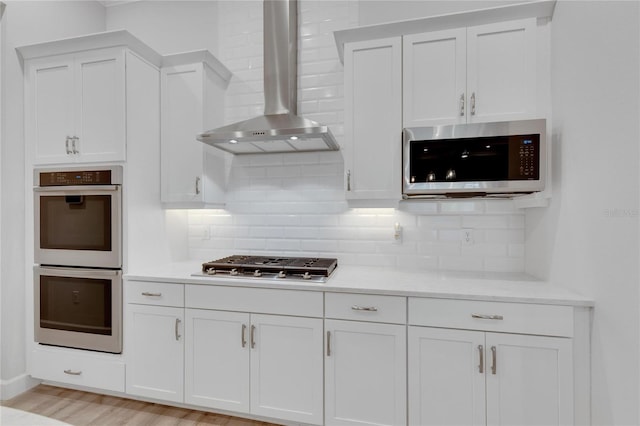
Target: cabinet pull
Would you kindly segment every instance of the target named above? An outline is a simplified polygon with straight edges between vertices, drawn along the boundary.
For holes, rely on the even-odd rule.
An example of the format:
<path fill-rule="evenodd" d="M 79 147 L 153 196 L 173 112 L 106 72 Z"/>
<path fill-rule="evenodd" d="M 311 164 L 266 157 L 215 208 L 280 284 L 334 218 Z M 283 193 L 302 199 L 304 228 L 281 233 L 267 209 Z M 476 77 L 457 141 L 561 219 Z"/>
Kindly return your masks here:
<path fill-rule="evenodd" d="M 68 375 L 73 375 L 78 376 L 82 374 L 82 371 L 76 371 L 68 369 L 64 370 L 64 373 Z"/>
<path fill-rule="evenodd" d="M 347 191 L 351 191 L 351 172 L 349 169 L 347 172 Z"/>
<path fill-rule="evenodd" d="M 250 345 L 252 349 L 255 348 L 255 326 L 253 325 L 251 325 L 250 334 Z"/>
<path fill-rule="evenodd" d="M 157 297 L 163 296 L 162 295 L 162 293 L 143 292 L 142 292 L 141 294 L 144 296 Z"/>
<path fill-rule="evenodd" d="M 465 114 L 465 96 L 463 92 L 460 96 L 459 104 L 460 106 L 460 116 L 464 116 Z"/>
<path fill-rule="evenodd" d="M 176 341 L 179 341 L 181 337 L 181 336 L 179 333 L 179 326 L 181 322 L 182 321 L 178 318 L 176 318 L 175 323 L 175 337 Z"/>
<path fill-rule="evenodd" d="M 331 356 L 331 332 L 329 331 L 327 331 L 327 357 Z"/>
<path fill-rule="evenodd" d="M 496 347 L 494 346 L 491 347 L 492 357 L 492 362 L 491 371 L 494 376 L 496 374 L 497 366 L 497 354 Z"/>
<path fill-rule="evenodd" d="M 483 345 L 478 345 L 479 360 L 479 364 L 478 369 L 479 369 L 479 373 L 483 374 L 484 372 L 484 350 Z"/>
<path fill-rule="evenodd" d="M 476 113 L 476 96 L 474 91 L 471 96 L 471 101 L 470 99 L 471 107 L 471 115 L 475 115 Z"/>
<path fill-rule="evenodd" d="M 471 314 L 472 318 L 477 319 L 497 320 L 502 320 L 505 318 L 501 315 L 493 315 L 475 314 Z"/>
<path fill-rule="evenodd" d="M 352 310 L 361 311 L 369 311 L 374 312 L 378 311 L 378 308 L 373 306 L 364 306 L 354 305 L 350 307 Z"/>
<path fill-rule="evenodd" d="M 199 195 L 201 191 L 200 186 L 201 179 L 198 175 L 195 180 L 195 191 L 196 195 Z"/>
<path fill-rule="evenodd" d="M 69 142 L 70 142 L 71 137 L 67 136 L 66 139 L 65 144 L 66 154 L 71 154 L 72 152 L 70 148 Z"/>
<path fill-rule="evenodd" d="M 246 347 L 246 342 L 247 344 L 246 337 L 246 330 L 247 326 L 244 324 L 242 324 L 241 333 L 241 344 L 242 348 Z"/>
<path fill-rule="evenodd" d="M 73 154 L 77 154 L 79 153 L 79 149 L 76 145 L 76 141 L 77 143 L 79 140 L 79 138 L 75 136 L 71 138 L 72 144 L 72 152 Z"/>

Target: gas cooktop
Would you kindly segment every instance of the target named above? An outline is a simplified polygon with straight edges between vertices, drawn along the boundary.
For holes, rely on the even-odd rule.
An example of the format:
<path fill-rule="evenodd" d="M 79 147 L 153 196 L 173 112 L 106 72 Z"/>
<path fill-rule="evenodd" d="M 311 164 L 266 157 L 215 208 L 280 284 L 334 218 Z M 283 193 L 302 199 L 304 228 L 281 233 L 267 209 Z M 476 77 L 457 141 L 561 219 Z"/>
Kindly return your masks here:
<path fill-rule="evenodd" d="M 262 279 L 291 280 L 300 280 L 316 282 L 325 282 L 337 266 L 337 258 L 289 257 L 235 255 L 203 263 L 202 272 L 195 275 L 222 276 Z"/>

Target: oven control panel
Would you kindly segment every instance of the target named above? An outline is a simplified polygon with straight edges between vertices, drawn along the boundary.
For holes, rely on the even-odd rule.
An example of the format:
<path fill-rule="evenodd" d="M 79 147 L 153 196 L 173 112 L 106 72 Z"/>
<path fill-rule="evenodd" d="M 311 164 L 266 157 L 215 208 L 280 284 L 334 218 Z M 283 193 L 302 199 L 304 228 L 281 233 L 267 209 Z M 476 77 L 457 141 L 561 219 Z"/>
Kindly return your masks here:
<path fill-rule="evenodd" d="M 112 170 L 91 170 L 89 171 L 44 171 L 39 173 L 39 186 L 43 187 L 48 186 L 67 186 L 90 185 L 107 185 L 112 184 Z"/>

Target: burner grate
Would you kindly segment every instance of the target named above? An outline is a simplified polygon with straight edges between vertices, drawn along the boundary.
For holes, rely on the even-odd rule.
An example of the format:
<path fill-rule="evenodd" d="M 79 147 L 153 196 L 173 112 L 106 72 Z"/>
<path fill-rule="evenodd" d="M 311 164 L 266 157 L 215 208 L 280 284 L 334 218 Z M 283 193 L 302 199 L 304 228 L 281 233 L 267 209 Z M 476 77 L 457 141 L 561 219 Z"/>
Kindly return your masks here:
<path fill-rule="evenodd" d="M 259 278 L 264 277 L 273 278 L 272 274 L 277 274 L 276 278 L 299 278 L 308 279 L 314 277 L 328 277 L 337 266 L 337 259 L 333 258 L 315 258 L 262 256 L 234 255 L 223 258 L 203 263 L 202 268 L 203 273 L 211 275 L 219 273 L 227 273 L 232 276 L 251 276 Z"/>

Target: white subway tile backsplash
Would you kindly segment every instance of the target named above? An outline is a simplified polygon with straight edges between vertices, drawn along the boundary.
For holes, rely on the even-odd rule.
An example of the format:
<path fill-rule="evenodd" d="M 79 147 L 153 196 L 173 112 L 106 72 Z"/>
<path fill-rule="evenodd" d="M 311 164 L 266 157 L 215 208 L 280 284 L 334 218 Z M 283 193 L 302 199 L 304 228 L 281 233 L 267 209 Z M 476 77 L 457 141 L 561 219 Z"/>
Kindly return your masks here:
<path fill-rule="evenodd" d="M 525 217 L 523 212 L 515 208 L 511 200 L 418 200 L 402 201 L 397 209 L 350 209 L 344 197 L 344 166 L 343 151 L 305 153 L 244 155 L 232 157 L 226 209 L 191 211 L 187 214 L 190 258 L 204 261 L 237 253 L 337 257 L 341 265 L 364 265 L 427 269 L 442 269 L 472 271 L 523 271 L 525 252 Z M 320 0 L 301 0 L 299 4 L 300 33 L 298 111 L 306 117 L 328 125 L 339 142 L 344 143 L 344 104 L 343 67 L 338 58 L 333 31 L 356 26 L 358 22 L 358 2 Z M 225 124 L 261 115 L 264 107 L 262 66 L 262 1 L 240 2 L 221 2 L 219 10 L 221 15 L 219 34 L 221 59 L 234 75 L 226 93 Z M 474 245 L 462 245 L 461 228 L 473 228 Z M 394 237 L 394 223 L 402 225 L 402 238 L 398 242 Z"/>

